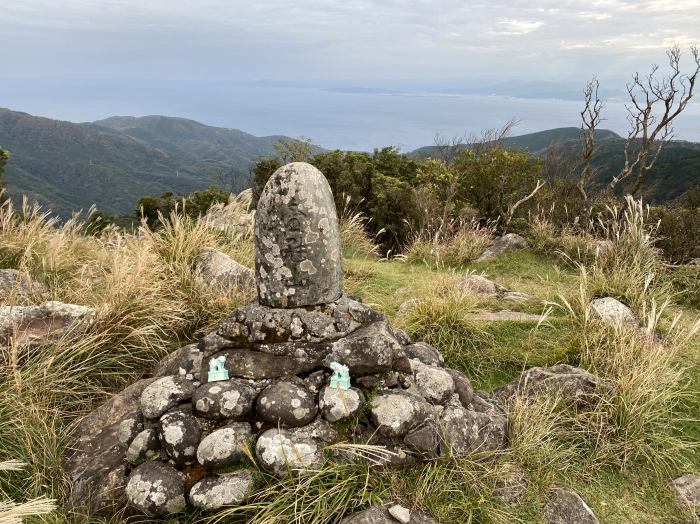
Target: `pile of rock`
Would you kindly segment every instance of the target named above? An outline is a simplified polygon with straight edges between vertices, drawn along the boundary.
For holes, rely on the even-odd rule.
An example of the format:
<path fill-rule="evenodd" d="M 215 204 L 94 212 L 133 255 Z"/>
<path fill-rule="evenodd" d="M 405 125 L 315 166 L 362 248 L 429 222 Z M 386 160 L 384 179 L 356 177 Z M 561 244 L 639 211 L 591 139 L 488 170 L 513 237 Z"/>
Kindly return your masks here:
<path fill-rule="evenodd" d="M 80 424 L 66 470 L 74 482 L 73 506 L 91 497 L 91 511 L 115 512 L 126 504 L 152 516 L 182 512 L 187 503 L 207 511 L 244 502 L 254 490 L 256 469 L 249 467 L 251 458 L 266 472 L 281 477 L 321 466 L 331 453 L 327 445 L 338 441 L 382 445 L 386 451 L 375 460 L 389 464 L 406 464 L 424 457 L 501 449 L 507 444 L 507 416 L 486 393 L 474 392 L 466 375 L 445 367 L 441 354 L 426 343 L 411 343 L 403 332 L 392 328 L 383 316 L 342 291 L 343 269 L 337 218 L 330 189 L 323 175 L 309 164 L 293 163 L 278 170 L 269 181 L 258 204 L 256 227 L 256 280 L 258 299 L 235 311 L 198 344 L 183 347 L 167 357 L 156 368 L 156 377 L 133 386 Z M 347 460 L 353 457 L 335 447 L 336 459 Z M 343 370 L 348 370 L 350 383 L 343 385 Z"/>

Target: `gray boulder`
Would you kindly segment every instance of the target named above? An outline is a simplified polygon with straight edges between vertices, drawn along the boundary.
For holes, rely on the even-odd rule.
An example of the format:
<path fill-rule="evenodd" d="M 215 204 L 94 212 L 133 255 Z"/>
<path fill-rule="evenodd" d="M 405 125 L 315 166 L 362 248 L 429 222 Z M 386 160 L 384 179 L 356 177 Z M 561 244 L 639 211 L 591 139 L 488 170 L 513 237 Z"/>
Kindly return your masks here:
<path fill-rule="evenodd" d="M 342 293 L 343 275 L 343 261 L 338 222 L 333 196 L 328 182 L 320 171 L 308 163 L 294 162 L 279 168 L 270 178 L 264 187 L 257 205 L 255 227 L 256 259 L 256 272 L 259 302 L 268 306 L 285 308 L 330 303 L 339 299 Z"/>
<path fill-rule="evenodd" d="M 613 388 L 612 384 L 582 369 L 565 364 L 559 364 L 548 368 L 534 367 L 529 369 L 522 373 L 519 378 L 506 385 L 494 390 L 494 396 L 503 401 L 508 400 L 517 395 L 528 397 L 543 394 L 556 395 L 568 402 L 582 406 L 589 404 L 600 396 L 611 393 Z"/>
<path fill-rule="evenodd" d="M 302 385 L 286 381 L 281 381 L 266 387 L 258 397 L 256 407 L 257 416 L 262 420 L 272 425 L 284 427 L 298 427 L 307 425 L 315 418 L 318 412 L 318 407 L 315 395 Z"/>
<path fill-rule="evenodd" d="M 323 464 L 324 460 L 323 452 L 318 440 L 306 437 L 299 433 L 284 429 L 273 428 L 264 432 L 259 436 L 255 449 L 260 465 L 268 472 L 279 477 L 285 477 L 292 473 L 302 470 L 317 468 Z"/>
<path fill-rule="evenodd" d="M 123 459 L 131 436 L 124 436 L 122 423 L 126 421 L 135 421 L 134 432 L 139 428 L 140 418 L 139 400 L 142 392 L 154 379 L 142 379 L 112 397 L 88 415 L 83 418 L 73 431 L 66 447 L 67 451 L 63 463 L 63 470 L 70 482 L 70 492 L 64 505 L 81 513 L 107 515 L 112 514 L 126 505 L 124 490 L 127 481 L 128 467 Z"/>
<path fill-rule="evenodd" d="M 414 359 L 418 360 L 424 364 L 434 366 L 444 366 L 444 359 L 440 352 L 432 346 L 424 342 L 415 342 L 417 343 L 409 344 L 404 346 L 404 351 L 409 359 Z M 391 330 L 395 332 L 397 330 Z"/>
<path fill-rule="evenodd" d="M 700 517 L 700 476 L 690 473 L 688 473 L 670 481 L 669 485 L 678 503 L 681 507 L 686 508 Z"/>
<path fill-rule="evenodd" d="M 450 375 L 454 384 L 455 390 L 463 407 L 468 407 L 471 403 L 474 396 L 474 391 L 470 381 L 464 374 L 454 369 L 446 368 L 446 370 Z"/>
<path fill-rule="evenodd" d="M 591 509 L 579 495 L 571 489 L 561 487 L 557 487 L 551 490 L 546 503 L 543 509 L 543 516 L 547 524 L 599 524 L 599 520 Z"/>
<path fill-rule="evenodd" d="M 46 294 L 48 290 L 43 284 L 33 279 L 30 274 L 13 269 L 0 269 L 0 303 L 14 303 L 20 300 L 25 300 Z"/>
<path fill-rule="evenodd" d="M 290 375 L 297 375 L 311 371 L 321 366 L 326 355 L 329 350 L 328 346 L 302 344 L 299 348 L 299 352 L 291 355 L 275 354 L 271 352 L 246 349 L 234 349 L 222 351 L 204 359 L 200 378 L 202 382 L 207 382 L 207 373 L 211 359 L 225 357 L 225 368 L 229 371 L 229 376 L 233 377 L 257 380 L 261 379 L 282 377 Z M 279 346 L 284 344 L 274 344 Z"/>
<path fill-rule="evenodd" d="M 430 421 L 408 432 L 404 438 L 403 441 L 409 448 L 427 458 L 434 458 L 438 456 L 442 439 L 441 430 L 434 422 Z"/>
<path fill-rule="evenodd" d="M 513 233 L 508 233 L 494 240 L 490 247 L 486 249 L 482 255 L 476 260 L 479 262 L 490 260 L 504 253 L 525 249 L 528 247 L 527 241 L 520 235 Z"/>
<path fill-rule="evenodd" d="M 180 348 L 164 357 L 156 366 L 153 371 L 153 375 L 157 377 L 162 377 L 172 375 L 192 375 L 196 377 L 200 375 L 203 357 L 202 351 L 198 348 L 197 344 L 191 344 Z"/>
<path fill-rule="evenodd" d="M 142 431 L 133 439 L 128 448 L 126 454 L 126 460 L 132 464 L 138 464 L 147 460 L 157 459 L 162 448 L 156 428 L 150 428 Z"/>
<path fill-rule="evenodd" d="M 237 262 L 226 254 L 218 250 L 211 248 L 204 248 L 197 258 L 196 266 L 197 270 L 197 277 L 203 285 L 216 291 L 222 292 L 226 294 L 234 294 L 243 290 L 253 285 L 254 281 L 254 271 Z"/>
<path fill-rule="evenodd" d="M 637 326 L 638 322 L 631 309 L 620 301 L 612 297 L 594 299 L 591 303 L 591 311 L 595 317 L 608 324 L 616 326 Z"/>
<path fill-rule="evenodd" d="M 506 415 L 496 412 L 480 412 L 462 407 L 461 403 L 455 397 L 441 414 L 439 424 L 443 431 L 443 441 L 441 445 L 441 453 L 456 456 L 479 452 L 492 452 L 505 449 L 507 445 L 508 433 L 508 419 Z"/>
<path fill-rule="evenodd" d="M 90 307 L 53 301 L 49 301 L 39 305 L 23 306 L 0 306 L 0 347 L 9 344 L 11 340 L 17 345 L 37 346 L 49 340 L 64 336 L 69 333 L 80 332 L 90 326 L 94 319 L 97 310 Z"/>
<path fill-rule="evenodd" d="M 506 287 L 497 284 L 493 281 L 481 275 L 472 274 L 468 274 L 460 278 L 459 283 L 459 287 L 461 291 L 481 295 L 494 296 L 509 291 Z"/>
<path fill-rule="evenodd" d="M 151 461 L 140 465 L 131 473 L 125 490 L 127 498 L 130 504 L 149 516 L 163 516 L 180 512 L 184 510 L 186 505 L 183 475 L 170 465 L 157 461 Z"/>
<path fill-rule="evenodd" d="M 347 390 L 343 390 L 339 388 L 332 388 L 328 386 L 321 390 L 319 397 L 319 406 L 325 419 L 331 422 L 337 422 L 352 417 L 358 413 L 364 400 L 364 396 L 360 390 L 356 388 L 351 388 Z"/>
<path fill-rule="evenodd" d="M 246 416 L 252 411 L 257 395 L 256 389 L 250 386 L 235 380 L 229 380 L 206 383 L 197 388 L 192 397 L 192 405 L 195 414 L 200 417 L 217 420 L 228 419 L 236 420 Z"/>
<path fill-rule="evenodd" d="M 140 408 L 139 410 L 131 414 L 122 420 L 119 425 L 117 437 L 120 444 L 124 446 L 128 447 L 136 436 L 144 429 L 144 420 Z"/>
<path fill-rule="evenodd" d="M 378 393 L 371 401 L 371 418 L 379 433 L 387 437 L 401 437 L 424 422 L 432 413 L 432 408 L 423 398 L 405 391 L 390 390 Z"/>
<path fill-rule="evenodd" d="M 189 499 L 194 507 L 207 511 L 211 511 L 231 506 L 239 505 L 245 502 L 251 494 L 254 486 L 254 479 L 253 472 L 249 470 L 240 470 L 233 473 L 212 477 L 205 478 L 195 484 L 191 489 L 189 495 Z"/>
<path fill-rule="evenodd" d="M 216 430 L 212 432 L 204 438 L 198 446 L 196 456 L 199 463 L 206 468 L 211 469 L 216 469 L 236 465 L 244 458 L 244 447 L 248 441 L 252 441 L 253 437 L 252 430 L 250 424 L 243 422 L 237 422 Z"/>
<path fill-rule="evenodd" d="M 410 372 L 411 368 L 402 346 L 394 336 L 389 326 L 385 321 L 370 324 L 333 343 L 331 352 L 324 361 L 328 367 L 334 361 L 349 366 L 351 375 L 363 375 L 387 372 L 393 369 L 405 372 Z"/>
<path fill-rule="evenodd" d="M 202 432 L 197 419 L 189 413 L 181 409 L 176 409 L 166 413 L 161 417 L 158 428 L 162 445 L 170 458 L 179 466 L 187 466 L 196 463 L 196 452 L 201 440 Z"/>
<path fill-rule="evenodd" d="M 140 401 L 141 409 L 144 416 L 150 419 L 154 419 L 159 417 L 164 413 L 179 403 L 190 399 L 195 390 L 195 385 L 193 380 L 184 376 L 167 376 L 157 380 L 144 389 Z"/>

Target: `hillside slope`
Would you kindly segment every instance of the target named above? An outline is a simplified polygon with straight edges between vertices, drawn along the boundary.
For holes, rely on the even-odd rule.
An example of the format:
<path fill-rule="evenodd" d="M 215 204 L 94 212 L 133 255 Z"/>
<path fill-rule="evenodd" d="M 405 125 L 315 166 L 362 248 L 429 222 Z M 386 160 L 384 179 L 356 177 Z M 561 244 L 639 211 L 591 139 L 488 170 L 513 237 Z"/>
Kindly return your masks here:
<path fill-rule="evenodd" d="M 236 130 L 211 127 L 190 120 L 157 116 L 139 118 L 129 117 L 114 117 L 94 123 L 79 124 L 39 117 L 0 108 L 0 145 L 12 152 L 6 175 L 9 192 L 15 199 L 25 194 L 63 216 L 68 216 L 71 211 L 87 208 L 94 203 L 101 210 L 112 213 L 131 214 L 138 198 L 146 194 L 157 195 L 165 192 L 186 193 L 204 188 L 218 181 L 219 173 L 234 171 L 245 177 L 252 158 L 272 154 L 273 146 L 281 137 L 258 137 Z"/>

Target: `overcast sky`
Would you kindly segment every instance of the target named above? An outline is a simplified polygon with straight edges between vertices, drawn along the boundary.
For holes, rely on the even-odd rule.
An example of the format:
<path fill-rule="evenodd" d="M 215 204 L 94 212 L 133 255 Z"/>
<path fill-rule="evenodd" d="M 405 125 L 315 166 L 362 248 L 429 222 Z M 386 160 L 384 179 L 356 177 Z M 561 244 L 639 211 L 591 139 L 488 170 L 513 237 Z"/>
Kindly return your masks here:
<path fill-rule="evenodd" d="M 437 82 L 464 79 L 577 81 L 594 73 L 604 78 L 625 79 L 636 69 L 645 71 L 653 61 L 663 61 L 663 49 L 675 44 L 687 46 L 700 40 L 700 0 L 593 0 L 589 1 L 545 0 L 467 1 L 447 0 L 0 0 L 0 23 L 1 77 L 212 79 L 319 81 L 416 80 Z"/>

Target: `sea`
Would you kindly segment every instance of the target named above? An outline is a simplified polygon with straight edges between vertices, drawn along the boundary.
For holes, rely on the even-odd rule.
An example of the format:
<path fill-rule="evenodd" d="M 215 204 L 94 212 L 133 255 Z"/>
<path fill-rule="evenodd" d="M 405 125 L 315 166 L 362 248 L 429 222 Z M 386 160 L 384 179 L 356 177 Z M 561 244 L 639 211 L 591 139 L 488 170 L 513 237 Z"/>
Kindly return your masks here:
<path fill-rule="evenodd" d="M 329 87 L 322 85 L 289 85 L 261 82 L 138 80 L 89 80 L 3 79 L 0 83 L 0 106 L 41 116 L 75 122 L 93 121 L 115 115 L 128 116 L 162 115 L 189 118 L 209 125 L 238 129 L 258 136 L 279 135 L 309 138 L 320 147 L 370 151 L 377 147 L 394 146 L 406 151 L 433 144 L 437 135 L 449 138 L 479 133 L 484 130 L 498 128 L 511 119 L 519 121 L 512 134 L 517 135 L 555 128 L 580 125 L 581 100 L 508 96 L 485 93 L 457 93 L 452 91 L 403 89 L 385 90 Z M 679 118 L 675 126 L 675 138 L 700 142 L 700 104 L 694 101 Z M 607 100 L 601 127 L 613 130 L 625 136 L 628 128 L 624 103 L 621 99 Z"/>

